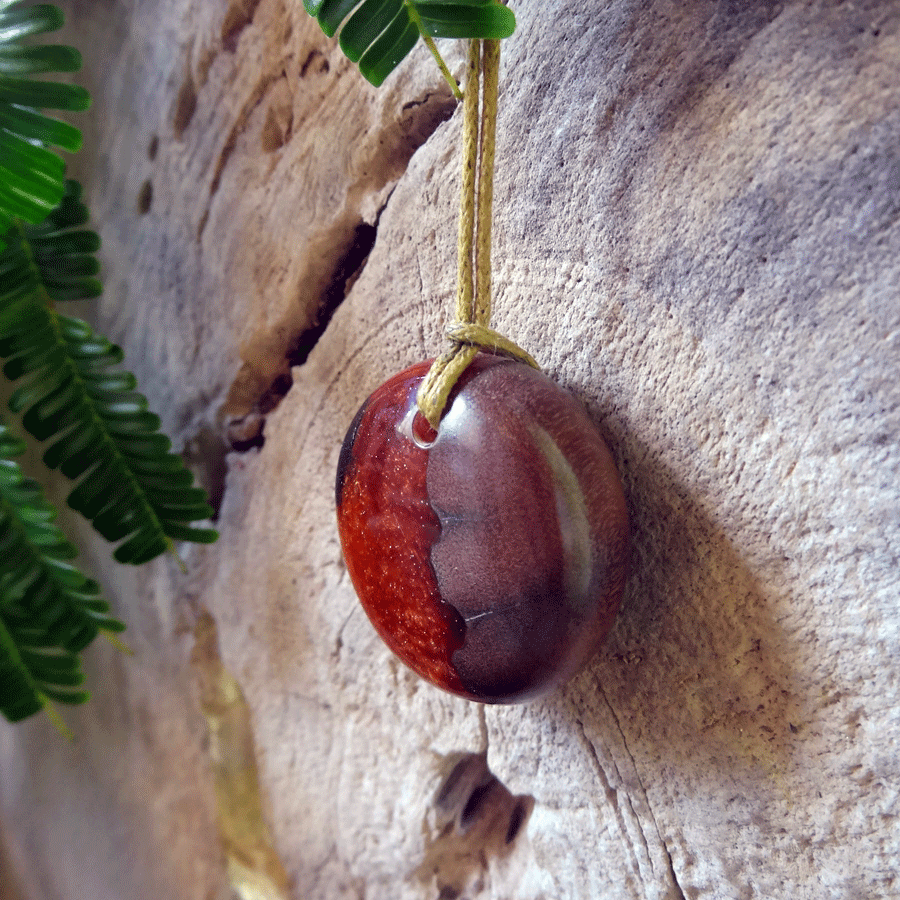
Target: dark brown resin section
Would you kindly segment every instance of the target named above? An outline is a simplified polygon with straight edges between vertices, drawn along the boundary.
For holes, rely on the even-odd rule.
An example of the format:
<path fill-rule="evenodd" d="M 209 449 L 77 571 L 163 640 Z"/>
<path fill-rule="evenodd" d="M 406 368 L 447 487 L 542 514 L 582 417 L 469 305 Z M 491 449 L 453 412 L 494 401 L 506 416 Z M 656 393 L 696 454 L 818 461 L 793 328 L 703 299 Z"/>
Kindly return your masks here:
<path fill-rule="evenodd" d="M 547 377 L 524 365 L 490 356 L 479 356 L 468 372 L 472 374 L 441 423 L 440 434 L 429 453 L 427 486 L 431 504 L 441 524 L 441 533 L 430 554 L 442 598 L 459 612 L 466 624 L 465 642 L 451 659 L 464 685 L 484 701 L 507 702 L 527 699 L 569 679 L 596 653 L 619 607 L 629 556 L 629 533 L 625 499 L 610 451 L 580 404 Z"/>
<path fill-rule="evenodd" d="M 415 393 L 430 363 L 423 363 L 397 375 L 371 396 L 353 422 L 342 450 L 337 479 L 338 523 L 349 572 L 362 602 L 375 627 L 400 658 L 432 683 L 458 694 L 486 702 L 513 702 L 529 699 L 567 680 L 593 656 L 609 629 L 620 601 L 629 555 L 628 520 L 622 488 L 610 452 L 578 402 L 550 380 L 525 365 L 481 354 L 459 381 L 436 438 L 426 445 L 416 424 Z"/>

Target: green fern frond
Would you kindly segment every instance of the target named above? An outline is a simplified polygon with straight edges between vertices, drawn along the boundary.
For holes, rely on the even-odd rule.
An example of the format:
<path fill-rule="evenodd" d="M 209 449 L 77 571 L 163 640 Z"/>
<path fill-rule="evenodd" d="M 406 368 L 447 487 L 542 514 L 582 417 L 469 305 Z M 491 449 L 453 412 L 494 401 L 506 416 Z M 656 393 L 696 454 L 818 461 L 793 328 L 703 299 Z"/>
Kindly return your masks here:
<path fill-rule="evenodd" d="M 84 681 L 77 654 L 101 632 L 120 632 L 125 626 L 109 615 L 109 608 L 101 596 L 99 586 L 70 562 L 78 553 L 54 523 L 57 511 L 45 498 L 39 484 L 24 474 L 15 459 L 25 451 L 25 445 L 11 434 L 6 425 L 0 421 L 0 712 L 11 721 L 17 721 L 46 707 L 49 699 L 65 703 L 83 703 L 90 695 L 79 687 Z"/>
<path fill-rule="evenodd" d="M 81 228 L 89 219 L 88 209 L 81 201 L 82 188 L 78 182 L 70 179 L 65 182 L 63 196 L 58 206 L 38 225 L 27 226 L 24 230 L 25 240 L 13 240 L 0 257 L 0 294 L 6 282 L 5 273 L 9 272 L 8 283 L 28 284 L 28 290 L 37 291 L 43 288 L 54 302 L 97 298 L 102 292 L 102 284 L 96 277 L 100 268 L 96 253 L 100 247 L 100 237 L 92 230 Z"/>
<path fill-rule="evenodd" d="M 21 415 L 23 427 L 39 441 L 52 441 L 43 454 L 45 464 L 78 482 L 66 502 L 87 518 L 107 541 L 122 542 L 113 555 L 119 562 L 143 563 L 171 548 L 173 541 L 213 542 L 218 535 L 214 530 L 189 525 L 212 515 L 205 491 L 193 485 L 193 477 L 160 429 L 160 419 L 148 409 L 147 399 L 136 390 L 135 376 L 118 369 L 123 352 L 83 322 L 60 314 L 51 307 L 50 298 L 69 299 L 97 293 L 91 260 L 100 242 L 95 233 L 77 227 L 87 218 L 74 186 L 70 185 L 62 203 L 42 225 L 12 228 L 6 249 L 0 255 L 0 356 L 6 360 L 2 371 L 12 382 L 23 380 L 9 399 L 10 410 Z"/>
<path fill-rule="evenodd" d="M 15 218 L 34 223 L 40 222 L 60 201 L 64 192 L 64 162 L 50 147 L 75 152 L 81 147 L 81 133 L 77 128 L 44 115 L 40 110 L 82 111 L 90 106 L 90 96 L 84 88 L 54 81 L 34 80 L 33 75 L 45 73 L 67 73 L 80 69 L 81 57 L 75 49 L 63 46 L 24 44 L 25 39 L 57 30 L 64 24 L 60 8 L 49 4 L 27 5 L 19 1 L 0 0 L 0 250 L 4 245 L 4 235 Z"/>
<path fill-rule="evenodd" d="M 374 86 L 379 86 L 415 46 L 420 36 L 427 41 L 432 38 L 502 39 L 510 36 L 515 28 L 515 17 L 512 11 L 496 0 L 375 0 L 303 0 L 308 13 L 316 18 L 325 33 L 332 37 L 341 27 L 340 46 L 350 60 L 359 64 L 360 71 Z"/>

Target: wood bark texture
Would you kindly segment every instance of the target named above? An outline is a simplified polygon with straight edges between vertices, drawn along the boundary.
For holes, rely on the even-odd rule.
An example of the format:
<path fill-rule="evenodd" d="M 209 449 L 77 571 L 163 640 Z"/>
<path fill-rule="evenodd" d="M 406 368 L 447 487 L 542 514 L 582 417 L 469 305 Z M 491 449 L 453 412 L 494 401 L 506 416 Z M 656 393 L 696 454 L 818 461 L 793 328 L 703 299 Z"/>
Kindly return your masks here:
<path fill-rule="evenodd" d="M 893 0 L 787 2 L 516 0 L 518 31 L 503 47 L 495 201 L 495 327 L 533 354 L 547 373 L 579 396 L 615 451 L 633 519 L 634 561 L 623 607 L 603 652 L 569 687 L 533 705 L 483 708 L 422 684 L 382 646 L 358 605 L 339 552 L 333 509 L 334 472 L 343 435 L 361 401 L 393 372 L 440 352 L 454 292 L 460 110 L 423 47 L 376 92 L 295 0 L 69 0 L 66 38 L 86 55 L 81 80 L 95 97 L 77 167 L 104 243 L 105 295 L 89 315 L 125 349 L 129 367 L 220 503 L 218 545 L 186 549 L 187 576 L 165 558 L 136 571 L 113 567 L 107 546 L 82 529 L 81 548 L 127 626 L 133 659 L 97 642 L 87 656 L 92 703 L 65 715 L 77 738 L 69 745 L 42 719 L 0 728 L 0 856 L 26 900 L 270 897 L 386 900 L 888 898 L 900 895 L 900 714 L 898 708 L 900 481 L 900 6 Z M 463 48 L 447 45 L 449 63 L 460 73 Z"/>

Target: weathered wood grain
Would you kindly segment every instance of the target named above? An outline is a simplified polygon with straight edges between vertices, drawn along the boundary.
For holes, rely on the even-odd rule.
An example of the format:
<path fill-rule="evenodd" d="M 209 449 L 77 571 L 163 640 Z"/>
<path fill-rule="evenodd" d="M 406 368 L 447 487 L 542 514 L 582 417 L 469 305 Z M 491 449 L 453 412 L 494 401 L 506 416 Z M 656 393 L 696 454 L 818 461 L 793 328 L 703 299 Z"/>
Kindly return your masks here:
<path fill-rule="evenodd" d="M 216 618 L 222 657 L 248 701 L 270 828 L 296 898 L 820 898 L 890 897 L 898 893 L 898 631 L 900 272 L 900 13 L 895 2 L 517 2 L 518 34 L 504 46 L 495 231 L 496 325 L 581 398 L 616 450 L 634 521 L 635 567 L 615 630 L 599 659 L 558 696 L 525 707 L 481 708 L 427 688 L 390 657 L 359 610 L 340 558 L 332 511 L 333 473 L 342 436 L 360 401 L 390 374 L 439 350 L 453 295 L 459 117 L 424 51 L 379 91 L 369 88 L 294 3 L 84 2 L 66 3 L 96 104 L 80 164 L 104 246 L 108 289 L 97 318 L 124 347 L 166 425 L 217 469 L 215 447 L 252 444 L 254 424 L 264 420 L 264 446 L 228 456 L 216 546 L 190 552 L 188 577 L 164 560 L 136 573 L 111 569 L 102 546 L 85 535 L 84 549 L 130 627 L 134 661 L 98 647 L 89 654 L 96 700 L 69 718 L 80 740 L 67 748 L 40 722 L 0 730 L 0 808 L 9 850 L 27 897 L 226 897 L 228 889 L 190 652 L 202 609 Z M 462 754 L 483 754 L 502 786 L 476 794 L 438 790 Z M 502 839 L 520 794 L 527 820 L 508 844 Z M 308 356 L 323 303 L 337 310 Z"/>

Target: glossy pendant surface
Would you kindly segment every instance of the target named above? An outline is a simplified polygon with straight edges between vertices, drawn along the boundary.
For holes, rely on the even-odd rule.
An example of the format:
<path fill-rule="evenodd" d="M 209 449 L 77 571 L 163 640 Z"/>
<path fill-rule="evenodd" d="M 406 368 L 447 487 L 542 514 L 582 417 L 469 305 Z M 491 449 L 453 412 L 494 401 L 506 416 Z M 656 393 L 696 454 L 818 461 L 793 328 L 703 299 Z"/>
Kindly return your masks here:
<path fill-rule="evenodd" d="M 431 363 L 420 363 L 391 378 L 363 404 L 350 428 L 341 451 L 336 484 L 338 527 L 349 574 L 364 608 L 380 636 L 405 663 L 431 683 L 465 698 L 492 703 L 529 700 L 570 679 L 596 652 L 610 628 L 621 599 L 629 557 L 628 517 L 622 486 L 609 449 L 579 402 L 547 377 L 524 364 L 480 353 L 456 385 L 436 434 L 416 409 L 416 392 Z"/>

